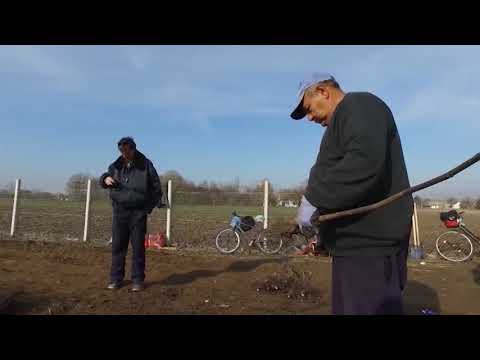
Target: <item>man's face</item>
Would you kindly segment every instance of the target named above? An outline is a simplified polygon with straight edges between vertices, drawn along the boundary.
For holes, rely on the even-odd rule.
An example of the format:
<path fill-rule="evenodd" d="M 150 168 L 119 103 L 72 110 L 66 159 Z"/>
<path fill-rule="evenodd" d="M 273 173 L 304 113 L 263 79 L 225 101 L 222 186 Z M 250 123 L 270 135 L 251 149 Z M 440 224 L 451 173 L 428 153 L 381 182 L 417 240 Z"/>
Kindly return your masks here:
<path fill-rule="evenodd" d="M 135 151 L 130 144 L 123 144 L 118 147 L 118 148 L 124 159 L 129 160 L 133 160 Z"/>
<path fill-rule="evenodd" d="M 332 114 L 334 109 L 332 104 L 330 90 L 326 87 L 317 87 L 317 88 L 308 90 L 305 94 L 303 101 L 303 106 L 306 112 L 306 116 L 309 120 L 322 125 L 323 127 L 328 126 Z"/>

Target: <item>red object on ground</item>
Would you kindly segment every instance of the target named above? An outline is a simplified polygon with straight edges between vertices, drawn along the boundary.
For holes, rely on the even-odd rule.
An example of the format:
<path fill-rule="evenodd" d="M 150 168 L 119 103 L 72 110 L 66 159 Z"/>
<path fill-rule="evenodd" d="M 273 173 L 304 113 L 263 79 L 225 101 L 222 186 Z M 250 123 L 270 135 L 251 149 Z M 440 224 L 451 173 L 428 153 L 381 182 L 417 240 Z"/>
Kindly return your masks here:
<path fill-rule="evenodd" d="M 444 223 L 447 228 L 457 228 L 459 227 L 459 223 L 458 219 L 454 219 L 456 220 L 445 220 Z"/>
<path fill-rule="evenodd" d="M 166 241 L 165 237 L 163 233 L 159 233 L 155 234 L 147 234 L 145 238 L 145 248 L 152 248 L 159 249 L 166 246 Z"/>
<path fill-rule="evenodd" d="M 296 255 L 301 256 L 312 254 L 316 256 L 318 256 L 319 255 L 314 252 L 314 246 L 315 240 L 310 240 L 306 246 L 301 250 L 297 252 L 296 251 Z"/>

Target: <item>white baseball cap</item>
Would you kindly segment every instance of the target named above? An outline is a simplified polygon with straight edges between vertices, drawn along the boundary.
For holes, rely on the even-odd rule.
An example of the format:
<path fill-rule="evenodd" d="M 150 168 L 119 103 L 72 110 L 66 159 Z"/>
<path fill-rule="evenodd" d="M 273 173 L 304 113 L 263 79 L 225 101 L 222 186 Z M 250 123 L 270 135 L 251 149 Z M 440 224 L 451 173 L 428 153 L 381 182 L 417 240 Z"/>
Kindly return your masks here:
<path fill-rule="evenodd" d="M 303 79 L 299 84 L 298 91 L 298 98 L 295 109 L 291 114 L 291 118 L 295 120 L 299 120 L 306 116 L 305 108 L 304 110 L 303 106 L 303 101 L 304 95 L 306 90 L 312 86 L 318 83 L 329 80 L 336 81 L 332 75 L 328 73 L 320 73 L 316 72 Z"/>

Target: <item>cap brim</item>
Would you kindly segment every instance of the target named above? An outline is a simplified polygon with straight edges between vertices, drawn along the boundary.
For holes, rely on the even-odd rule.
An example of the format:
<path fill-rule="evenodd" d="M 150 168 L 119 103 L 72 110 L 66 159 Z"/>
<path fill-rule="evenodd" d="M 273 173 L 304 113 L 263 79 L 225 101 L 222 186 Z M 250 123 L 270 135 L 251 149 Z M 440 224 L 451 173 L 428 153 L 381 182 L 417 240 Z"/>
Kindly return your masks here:
<path fill-rule="evenodd" d="M 305 117 L 306 115 L 305 108 L 304 110 L 303 103 L 303 96 L 295 109 L 291 114 L 291 118 L 295 120 L 299 120 Z"/>

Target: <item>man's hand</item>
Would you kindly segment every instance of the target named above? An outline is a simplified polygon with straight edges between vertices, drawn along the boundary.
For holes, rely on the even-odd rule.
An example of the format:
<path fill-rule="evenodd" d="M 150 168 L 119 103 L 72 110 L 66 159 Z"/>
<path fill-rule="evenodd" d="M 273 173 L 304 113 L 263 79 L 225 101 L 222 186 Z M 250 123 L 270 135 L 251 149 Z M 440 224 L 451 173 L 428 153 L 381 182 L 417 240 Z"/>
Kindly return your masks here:
<path fill-rule="evenodd" d="M 111 177 L 109 176 L 105 178 L 104 183 L 108 186 L 113 186 L 115 184 L 115 180 Z"/>
<path fill-rule="evenodd" d="M 317 210 L 318 209 L 311 204 L 307 200 L 304 195 L 301 200 L 301 204 L 298 211 L 297 216 L 297 222 L 299 226 L 301 231 L 304 232 L 304 231 L 311 232 L 313 228 L 313 226 L 311 222 L 311 219 L 313 215 Z"/>

